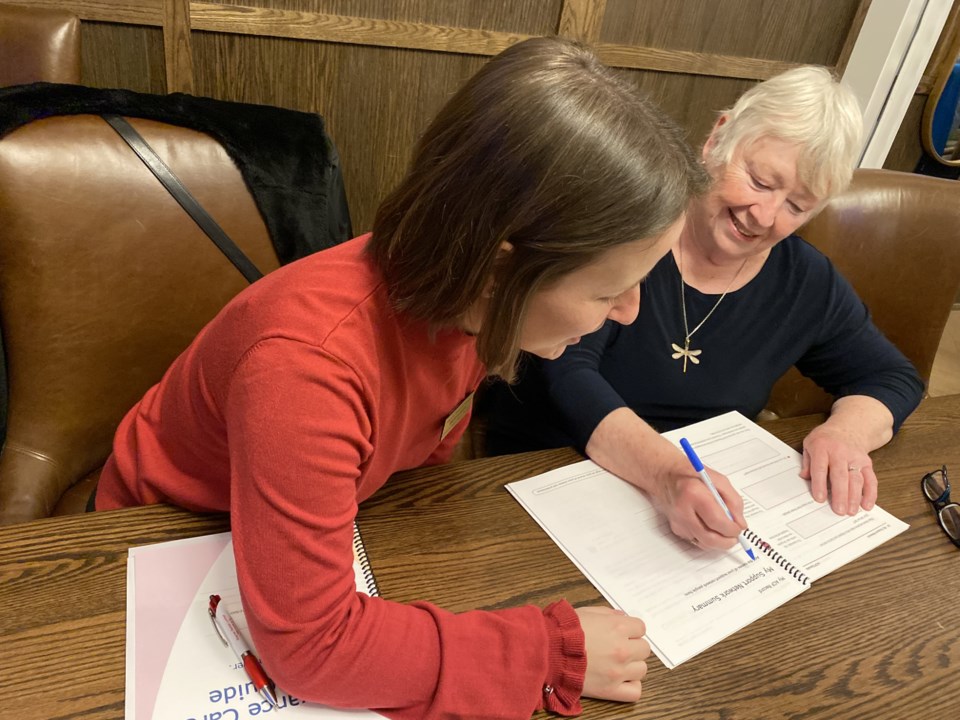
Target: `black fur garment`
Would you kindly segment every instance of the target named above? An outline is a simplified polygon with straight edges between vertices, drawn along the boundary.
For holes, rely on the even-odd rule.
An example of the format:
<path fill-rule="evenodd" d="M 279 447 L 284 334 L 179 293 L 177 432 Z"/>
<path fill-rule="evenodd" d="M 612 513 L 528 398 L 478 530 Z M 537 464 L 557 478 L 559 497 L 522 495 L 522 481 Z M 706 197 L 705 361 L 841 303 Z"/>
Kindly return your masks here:
<path fill-rule="evenodd" d="M 318 115 L 269 106 L 230 102 L 184 94 L 154 95 L 119 89 L 101 89 L 69 84 L 35 83 L 0 89 L 0 137 L 31 121 L 61 115 L 109 113 L 159 121 L 207 133 L 223 146 L 240 171 L 262 215 L 281 265 L 343 241 L 353 236 L 337 152 L 325 133 L 324 120 Z"/>

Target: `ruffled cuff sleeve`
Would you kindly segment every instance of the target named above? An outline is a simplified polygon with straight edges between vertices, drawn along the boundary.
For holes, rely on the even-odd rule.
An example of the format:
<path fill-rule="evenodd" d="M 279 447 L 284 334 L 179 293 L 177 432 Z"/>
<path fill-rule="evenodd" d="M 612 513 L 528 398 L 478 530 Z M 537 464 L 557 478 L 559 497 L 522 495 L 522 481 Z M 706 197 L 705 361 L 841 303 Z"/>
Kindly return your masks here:
<path fill-rule="evenodd" d="M 547 625 L 549 647 L 547 676 L 543 687 L 541 703 L 538 709 L 543 709 L 566 716 L 578 715 L 582 712 L 580 697 L 583 687 L 586 665 L 585 639 L 578 617 L 570 604 L 564 599 L 548 606 L 543 612 Z"/>

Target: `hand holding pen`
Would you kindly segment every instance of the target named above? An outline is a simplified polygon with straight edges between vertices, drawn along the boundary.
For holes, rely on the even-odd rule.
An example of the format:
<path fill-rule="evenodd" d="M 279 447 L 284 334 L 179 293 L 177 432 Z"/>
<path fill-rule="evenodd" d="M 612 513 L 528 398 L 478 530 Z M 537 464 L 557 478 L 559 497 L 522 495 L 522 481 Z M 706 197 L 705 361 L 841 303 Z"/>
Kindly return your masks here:
<path fill-rule="evenodd" d="M 208 612 L 216 632 L 224 644 L 229 646 L 241 662 L 257 693 L 274 708 L 278 708 L 278 700 L 276 695 L 274 683 L 267 676 L 255 655 L 253 654 L 226 608 L 219 595 L 210 595 Z"/>
<path fill-rule="evenodd" d="M 680 438 L 680 444 L 694 468 L 714 498 L 729 520 L 733 521 L 732 514 L 717 490 L 713 482 L 699 458 L 689 442 L 686 438 Z M 756 558 L 754 551 L 749 543 L 741 532 L 737 537 L 740 544 L 751 560 L 755 560 Z"/>

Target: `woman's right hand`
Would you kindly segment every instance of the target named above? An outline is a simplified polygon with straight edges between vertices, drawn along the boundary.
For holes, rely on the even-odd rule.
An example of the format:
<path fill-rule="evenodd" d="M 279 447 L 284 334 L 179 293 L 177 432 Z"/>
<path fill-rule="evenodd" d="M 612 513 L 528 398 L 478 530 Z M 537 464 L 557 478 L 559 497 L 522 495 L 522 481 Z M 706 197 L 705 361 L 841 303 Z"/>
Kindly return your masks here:
<path fill-rule="evenodd" d="M 715 486 L 734 518 L 730 520 L 699 476 L 692 468 L 686 458 L 681 455 L 672 466 L 661 475 L 658 485 L 650 491 L 655 503 L 667 517 L 673 533 L 699 547 L 710 549 L 726 549 L 734 546 L 738 534 L 747 527 L 743 513 L 743 501 L 724 474 L 710 468 L 706 468 Z"/>
<path fill-rule="evenodd" d="M 670 528 L 675 535 L 702 548 L 723 549 L 733 546 L 740 531 L 746 528 L 742 499 L 722 473 L 709 469 L 713 482 L 734 517 L 733 522 L 728 518 L 681 450 L 655 431 L 628 408 L 622 407 L 609 413 L 598 425 L 586 446 L 587 455 L 598 464 L 646 492 L 657 507 L 668 519 Z"/>
<path fill-rule="evenodd" d="M 582 695 L 588 697 L 625 702 L 636 702 L 641 697 L 641 682 L 647 674 L 646 658 L 650 655 L 650 646 L 644 638 L 645 628 L 643 621 L 607 607 L 593 606 L 576 609 L 585 638 L 587 664 Z"/>

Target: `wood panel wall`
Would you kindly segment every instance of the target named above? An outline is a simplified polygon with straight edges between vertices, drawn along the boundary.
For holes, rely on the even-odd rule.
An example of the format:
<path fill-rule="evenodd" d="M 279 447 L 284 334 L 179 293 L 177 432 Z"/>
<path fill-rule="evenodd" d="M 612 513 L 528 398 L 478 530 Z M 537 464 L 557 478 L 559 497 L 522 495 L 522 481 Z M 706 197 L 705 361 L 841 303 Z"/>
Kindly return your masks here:
<path fill-rule="evenodd" d="M 870 0 L 324 0 L 28 0 L 1 0 L 71 10 L 82 19 L 83 83 L 157 93 L 181 91 L 223 99 L 269 104 L 322 114 L 341 153 L 355 229 L 362 232 L 370 227 L 378 202 L 401 177 L 417 136 L 446 99 L 492 55 L 526 36 L 557 34 L 593 43 L 603 60 L 647 92 L 688 129 L 691 143 L 700 143 L 719 112 L 755 82 L 800 63 L 819 63 L 841 71 Z"/>

